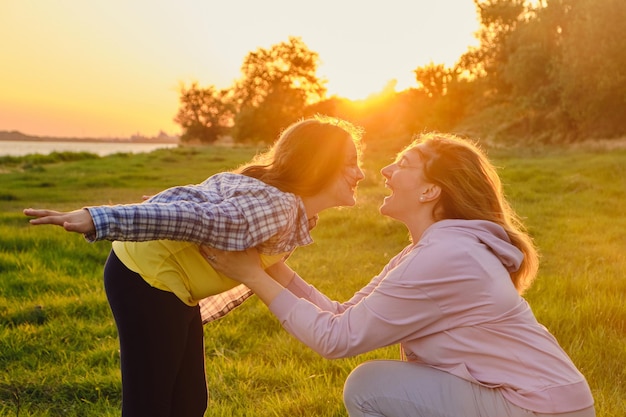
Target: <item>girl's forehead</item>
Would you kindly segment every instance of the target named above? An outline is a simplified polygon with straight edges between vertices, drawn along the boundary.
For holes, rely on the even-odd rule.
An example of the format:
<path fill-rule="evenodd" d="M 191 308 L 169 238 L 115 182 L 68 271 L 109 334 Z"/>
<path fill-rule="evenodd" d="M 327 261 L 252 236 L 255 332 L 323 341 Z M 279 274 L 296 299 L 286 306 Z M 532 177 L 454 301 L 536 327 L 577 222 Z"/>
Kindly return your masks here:
<path fill-rule="evenodd" d="M 359 153 L 355 144 L 352 140 L 348 140 L 346 146 L 346 157 L 348 158 L 352 158 L 357 157 Z"/>
<path fill-rule="evenodd" d="M 399 160 L 403 158 L 410 160 L 417 159 L 421 159 L 420 154 L 419 145 L 412 147 L 403 151 L 398 154 L 397 159 L 398 160 Z"/>

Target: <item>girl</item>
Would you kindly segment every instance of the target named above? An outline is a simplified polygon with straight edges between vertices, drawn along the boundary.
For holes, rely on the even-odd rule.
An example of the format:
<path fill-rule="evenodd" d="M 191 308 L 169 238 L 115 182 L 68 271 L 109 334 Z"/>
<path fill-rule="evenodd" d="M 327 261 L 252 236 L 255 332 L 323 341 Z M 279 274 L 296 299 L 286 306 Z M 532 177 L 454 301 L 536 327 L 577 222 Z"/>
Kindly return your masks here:
<path fill-rule="evenodd" d="M 123 417 L 148 416 L 199 417 L 204 415 L 208 397 L 205 378 L 202 318 L 199 303 L 204 299 L 202 312 L 205 321 L 222 316 L 252 294 L 247 288 L 217 272 L 205 261 L 199 250 L 200 244 L 233 252 L 256 246 L 266 267 L 277 262 L 297 247 L 311 243 L 310 229 L 315 225 L 319 212 L 327 208 L 354 205 L 356 184 L 363 178 L 357 148 L 361 132 L 347 122 L 320 116 L 295 123 L 284 131 L 272 148 L 235 172 L 217 174 L 198 185 L 175 187 L 164 191 L 139 204 L 91 207 L 70 212 L 30 209 L 23 210 L 34 225 L 49 224 L 62 226 L 68 231 L 83 233 L 89 241 L 113 240 L 113 247 L 104 269 L 105 289 L 117 325 L 120 343 L 123 395 Z"/>

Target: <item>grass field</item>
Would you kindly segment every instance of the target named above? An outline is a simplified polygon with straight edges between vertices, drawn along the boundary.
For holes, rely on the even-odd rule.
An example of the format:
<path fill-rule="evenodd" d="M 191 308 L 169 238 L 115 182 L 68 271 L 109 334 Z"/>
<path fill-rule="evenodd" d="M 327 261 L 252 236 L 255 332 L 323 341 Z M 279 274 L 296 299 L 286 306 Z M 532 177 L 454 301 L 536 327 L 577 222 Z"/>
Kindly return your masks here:
<path fill-rule="evenodd" d="M 121 390 L 116 331 L 103 291 L 102 268 L 111 245 L 105 241 L 88 245 L 80 235 L 66 233 L 55 227 L 31 227 L 20 211 L 27 206 L 68 210 L 87 205 L 133 202 L 169 186 L 198 182 L 217 171 L 233 168 L 253 156 L 254 148 L 184 148 L 137 155 L 119 154 L 101 158 L 86 154 L 55 154 L 45 157 L 0 158 L 0 370 L 0 416 L 83 416 L 118 416 Z M 599 417 L 626 417 L 626 170 L 626 151 L 543 149 L 541 153 L 517 150 L 493 150 L 490 154 L 500 169 L 508 196 L 525 221 L 543 255 L 539 278 L 526 296 L 540 322 L 548 327 L 586 376 L 593 390 Z M 318 356 L 285 332 L 255 297 L 226 317 L 204 326 L 210 403 L 207 416 L 346 416 L 341 399 L 343 382 L 352 368 L 367 359 L 400 357 L 397 345 L 349 359 L 327 360 Z M 379 216 L 377 209 L 386 193 L 378 170 L 393 157 L 389 151 L 366 152 L 366 179 L 360 185 L 357 207 L 323 212 L 318 226 L 313 232 L 315 244 L 297 250 L 289 262 L 301 275 L 332 297 L 343 301 L 368 282 L 394 254 L 407 244 L 407 232 L 400 224 Z"/>

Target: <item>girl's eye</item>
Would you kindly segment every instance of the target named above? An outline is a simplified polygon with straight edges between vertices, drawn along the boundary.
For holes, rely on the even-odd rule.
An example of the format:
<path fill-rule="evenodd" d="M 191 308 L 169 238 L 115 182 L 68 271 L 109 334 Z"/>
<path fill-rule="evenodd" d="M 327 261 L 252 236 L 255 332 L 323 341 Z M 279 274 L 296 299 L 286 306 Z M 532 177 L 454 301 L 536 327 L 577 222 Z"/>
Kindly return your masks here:
<path fill-rule="evenodd" d="M 350 163 L 345 165 L 345 170 L 350 171 L 355 171 L 359 169 L 359 167 L 357 163 Z"/>
<path fill-rule="evenodd" d="M 357 160 L 356 159 L 346 160 L 345 166 L 347 169 L 351 169 L 358 168 L 359 165 Z"/>
<path fill-rule="evenodd" d="M 403 158 L 396 162 L 397 166 L 401 169 L 418 169 L 418 167 L 414 165 L 411 165 L 407 160 Z"/>

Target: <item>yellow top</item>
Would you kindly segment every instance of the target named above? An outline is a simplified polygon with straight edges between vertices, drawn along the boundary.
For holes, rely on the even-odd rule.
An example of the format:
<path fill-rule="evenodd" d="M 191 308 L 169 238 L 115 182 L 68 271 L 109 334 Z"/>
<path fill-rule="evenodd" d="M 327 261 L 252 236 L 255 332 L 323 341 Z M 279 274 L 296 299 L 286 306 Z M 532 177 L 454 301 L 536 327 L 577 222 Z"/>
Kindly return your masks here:
<path fill-rule="evenodd" d="M 156 241 L 134 242 L 113 241 L 113 250 L 119 259 L 131 270 L 141 275 L 145 281 L 153 287 L 173 293 L 187 305 L 194 306 L 203 298 L 223 292 L 240 284 L 213 269 L 200 252 L 198 244 L 188 242 L 167 240 L 154 240 Z M 285 254 L 260 255 L 262 265 L 265 268 L 279 261 Z"/>

